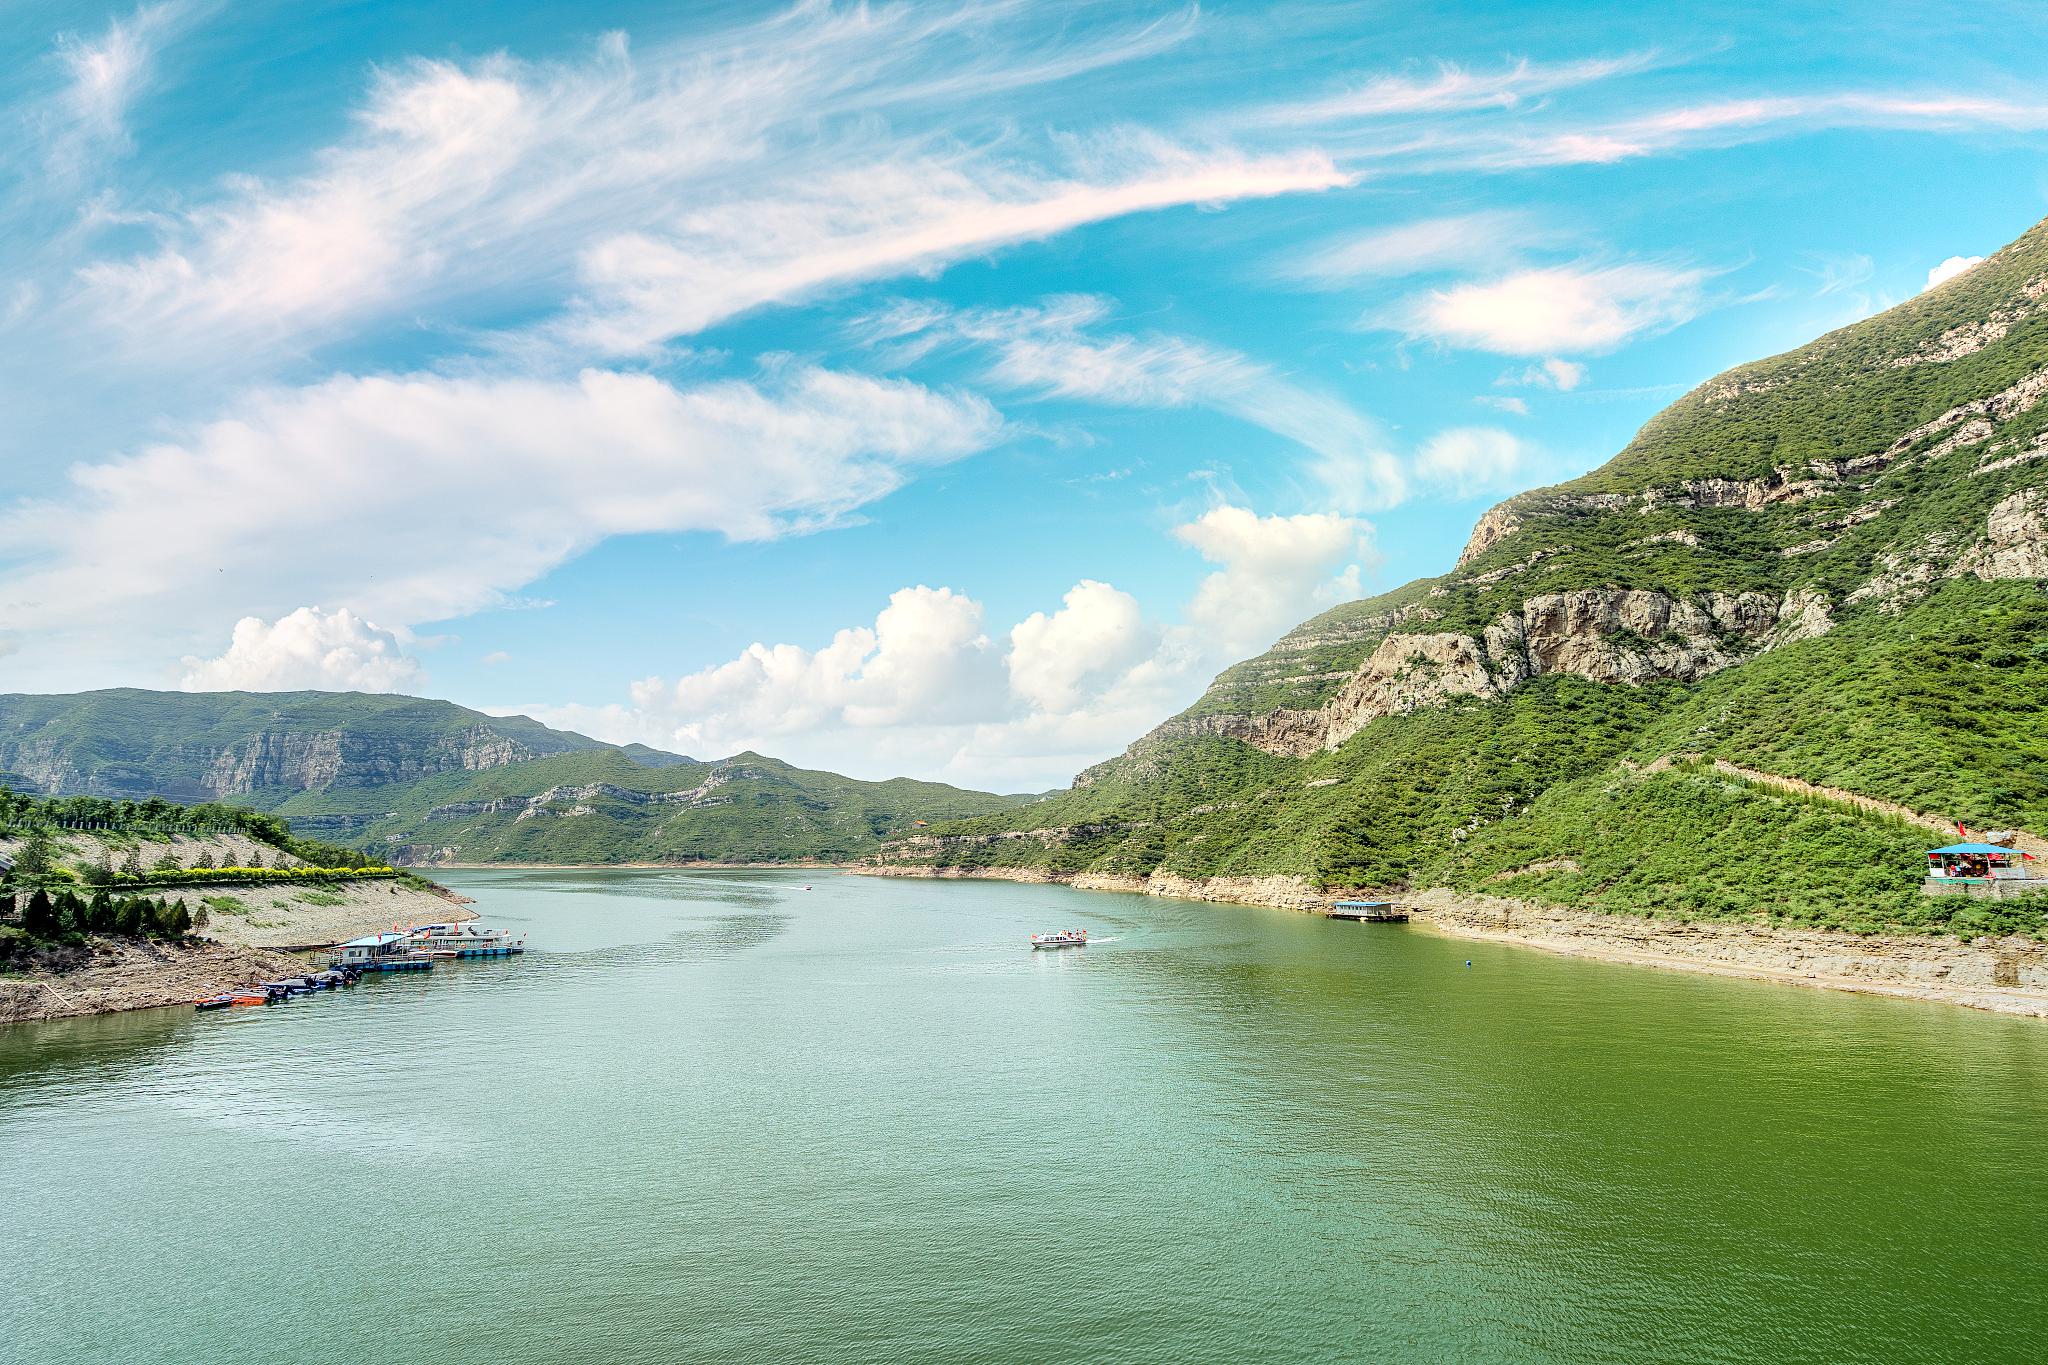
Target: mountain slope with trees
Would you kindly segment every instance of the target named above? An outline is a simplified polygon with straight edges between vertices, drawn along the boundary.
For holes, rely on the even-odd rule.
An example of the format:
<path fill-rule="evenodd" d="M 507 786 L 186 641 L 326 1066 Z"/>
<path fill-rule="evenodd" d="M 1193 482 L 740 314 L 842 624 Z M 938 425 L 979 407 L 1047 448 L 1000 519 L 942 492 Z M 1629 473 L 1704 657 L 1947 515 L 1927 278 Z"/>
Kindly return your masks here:
<path fill-rule="evenodd" d="M 1919 891 L 1927 824 L 1730 775 L 1731 766 L 1889 802 L 1939 821 L 2048 831 L 2048 336 L 2048 223 L 1957 278 L 1883 314 L 1708 381 L 1661 412 L 1609 463 L 1576 481 L 1515 496 L 1483 516 L 1453 572 L 1326 612 L 1220 676 L 1197 703 L 1048 801 L 891 843 L 884 858 L 905 871 L 1003 870 L 1148 878 L 1291 877 L 1312 888 L 1450 889 L 1602 911 L 1699 919 L 1756 916 L 1834 927 L 2038 931 L 2048 902 L 1930 898 Z"/>

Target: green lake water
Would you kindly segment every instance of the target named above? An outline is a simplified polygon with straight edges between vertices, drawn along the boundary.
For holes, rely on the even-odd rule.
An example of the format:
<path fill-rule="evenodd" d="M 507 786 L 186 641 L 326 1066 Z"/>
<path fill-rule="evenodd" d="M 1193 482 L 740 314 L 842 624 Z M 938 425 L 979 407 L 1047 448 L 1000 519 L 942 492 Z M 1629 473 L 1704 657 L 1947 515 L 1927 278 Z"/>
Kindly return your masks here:
<path fill-rule="evenodd" d="M 2048 1360 L 2048 1025 L 1942 1007 L 1623 967 L 1269 911 L 999 883 L 929 883 L 810 873 L 449 873 L 491 921 L 527 930 L 535 950 L 521 961 L 464 963 L 255 1011 L 162 1011 L 0 1030 L 0 1359 L 28 1362 L 1242 1361 L 1246 1360 L 1893 1361 Z M 1028 931 L 1086 925 L 1103 941 L 1061 954 L 1028 951 Z"/>

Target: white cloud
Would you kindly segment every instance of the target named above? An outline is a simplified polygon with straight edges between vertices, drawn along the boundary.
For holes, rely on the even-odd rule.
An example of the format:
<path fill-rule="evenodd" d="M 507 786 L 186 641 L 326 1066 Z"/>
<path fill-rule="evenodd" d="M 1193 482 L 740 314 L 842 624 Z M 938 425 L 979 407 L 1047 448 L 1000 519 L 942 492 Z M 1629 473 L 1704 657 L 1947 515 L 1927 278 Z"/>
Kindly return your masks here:
<path fill-rule="evenodd" d="M 1036 612 L 1012 628 L 1007 664 L 1010 688 L 1015 695 L 1040 710 L 1058 712 L 1072 709 L 1083 697 L 1100 691 L 1107 682 L 1124 674 L 1157 647 L 1157 632 L 1145 622 L 1137 599 L 1103 582 L 1083 580 L 1065 595 L 1062 607 L 1053 613 Z"/>
<path fill-rule="evenodd" d="M 67 79 L 62 90 L 44 113 L 43 122 L 52 164 L 62 174 L 78 173 L 95 153 L 124 149 L 129 141 L 127 118 L 130 106 L 151 82 L 157 50 L 178 18 L 181 6 L 172 3 L 144 4 L 127 17 L 113 19 L 96 39 L 66 33 L 57 40 L 56 57 Z"/>
<path fill-rule="evenodd" d="M 485 667 L 496 667 L 511 661 L 513 656 L 507 651 L 499 650 L 486 653 L 480 661 Z"/>
<path fill-rule="evenodd" d="M 1604 164 L 1696 147 L 1728 147 L 1779 133 L 1851 127 L 1956 132 L 1990 128 L 2034 132 L 2048 126 L 2048 105 L 1943 93 L 1852 92 L 1843 94 L 1742 97 L 1681 106 L 1558 132 L 1508 134 L 1496 147 L 1478 154 L 1474 163 L 1485 169 L 1512 169 L 1575 164 Z"/>
<path fill-rule="evenodd" d="M 262 394 L 182 440 L 73 470 L 67 490 L 0 515 L 0 612 L 21 627 L 135 636 L 248 610 L 285 611 L 294 601 L 327 600 L 400 626 L 441 619 L 491 604 L 607 536 L 652 532 L 714 532 L 732 539 L 762 539 L 832 524 L 894 489 L 917 470 L 986 447 L 1002 430 L 997 413 L 980 398 L 832 371 L 794 367 L 759 383 L 724 381 L 682 389 L 650 376 L 590 370 L 572 381 L 345 376 L 306 390 Z"/>
<path fill-rule="evenodd" d="M 1688 320 L 1703 309 L 1702 287 L 1709 271 L 1639 263 L 1605 266 L 1566 266 L 1520 271 L 1489 282 L 1467 282 L 1411 300 L 1400 323 L 1411 335 L 1449 344 L 1516 356 L 1565 351 L 1605 351 L 1643 333 L 1665 330 Z"/>
<path fill-rule="evenodd" d="M 834 284 L 941 265 L 960 256 L 1129 213 L 1330 188 L 1350 179 L 1316 151 L 1251 156 L 1220 146 L 1187 147 L 1143 131 L 1120 130 L 1091 140 L 1007 137 L 970 147 L 952 138 L 964 108 L 992 94 L 1156 53 L 1186 29 L 1158 24 L 1070 40 L 1004 32 L 1001 14 L 973 5 L 841 9 L 807 3 L 768 19 L 636 53 L 614 34 L 586 61 L 528 65 L 502 55 L 473 62 L 418 61 L 380 71 L 351 131 L 295 177 L 233 179 L 224 194 L 168 221 L 160 249 L 83 270 L 89 301 L 143 345 L 204 328 L 212 339 L 309 334 L 492 288 L 582 290 L 563 316 L 500 340 L 504 346 L 564 345 L 634 353 L 762 304 L 788 301 Z"/>
<path fill-rule="evenodd" d="M 252 615 L 236 623 L 228 650 L 213 659 L 185 658 L 184 691 L 269 691 L 314 690 L 391 692 L 417 684 L 421 670 L 417 660 L 405 652 L 405 640 L 399 633 L 382 629 L 344 608 L 329 612 L 313 606 L 300 608 L 270 623 Z"/>
<path fill-rule="evenodd" d="M 796 762 L 874 778 L 904 774 L 1005 790 L 1059 785 L 1193 700 L 1212 675 L 1324 606 L 1355 596 L 1370 534 L 1366 524 L 1337 516 L 1260 517 L 1240 507 L 1218 507 L 1174 534 L 1219 567 L 1201 581 L 1177 624 L 1149 623 L 1135 598 L 1105 582 L 1084 579 L 1067 592 L 1057 610 L 1034 612 L 1010 629 L 1005 650 L 984 628 L 982 604 L 952 589 L 919 587 L 897 591 L 872 625 L 839 630 L 823 647 L 754 644 L 730 660 L 670 682 L 651 678 L 630 686 L 628 702 L 605 706 L 522 706 L 530 715 L 618 743 L 634 741 L 709 756 L 756 748 Z"/>
<path fill-rule="evenodd" d="M 1473 400 L 1476 404 L 1514 415 L 1527 417 L 1530 413 L 1530 409 L 1526 400 L 1515 396 L 1487 395 L 1477 395 Z"/>
<path fill-rule="evenodd" d="M 1983 256 L 1951 256 L 1932 268 L 1928 272 L 1924 289 L 1932 289 L 1962 274 L 1983 260 Z"/>
<path fill-rule="evenodd" d="M 1360 569 L 1357 561 L 1369 554 L 1369 526 L 1357 519 L 1329 514 L 1260 517 L 1241 507 L 1221 506 L 1174 530 L 1175 536 L 1221 567 L 1202 581 L 1186 612 L 1187 624 L 1204 637 L 1204 652 L 1233 661 L 1261 649 L 1315 608 L 1359 596 Z"/>
<path fill-rule="evenodd" d="M 1497 266 L 1516 250 L 1543 238 L 1525 215 L 1504 210 L 1431 218 L 1378 230 L 1327 245 L 1279 268 L 1283 277 L 1329 287 L 1361 279 L 1397 277 L 1451 268 Z"/>
<path fill-rule="evenodd" d="M 1321 485 L 1321 500 L 1346 512 L 1393 506 L 1407 495 L 1406 479 L 1378 423 L 1334 395 L 1298 382 L 1238 352 L 1174 335 L 1101 335 L 1088 330 L 1108 317 L 1109 303 L 1094 297 L 1064 296 L 1037 307 L 955 312 L 927 305 L 904 305 L 864 322 L 859 329 L 868 339 L 885 343 L 896 356 L 925 355 L 940 344 L 965 343 L 986 349 L 995 357 L 986 375 L 991 382 L 1037 395 L 1135 407 L 1209 409 L 1258 426 L 1311 451 L 1310 472 Z"/>
<path fill-rule="evenodd" d="M 1650 54 L 1546 64 L 1518 61 L 1496 71 L 1476 72 L 1446 62 L 1425 75 L 1382 75 L 1335 94 L 1271 106 L 1252 115 L 1254 123 L 1306 125 L 1492 109 L 1512 109 L 1529 98 L 1640 71 L 1650 65 Z"/>
<path fill-rule="evenodd" d="M 1501 375 L 1495 382 L 1501 386 L 1526 386 L 1552 389 L 1561 392 L 1570 392 L 1583 384 L 1588 368 L 1583 364 L 1556 357 L 1551 357 L 1517 371 L 1511 370 Z"/>
<path fill-rule="evenodd" d="M 1213 203 L 1332 188 L 1349 181 L 1321 154 L 1256 159 L 1227 154 L 1196 153 L 1147 137 L 1116 163 L 1080 175 L 930 160 L 864 166 L 789 188 L 775 198 L 748 200 L 693 214 L 667 234 L 637 233 L 606 239 L 583 255 L 581 273 L 589 295 L 561 328 L 572 342 L 610 352 L 636 352 L 698 330 L 752 307 L 801 297 L 822 287 L 925 268 L 1004 244 L 1050 236 L 1086 223 L 1189 203 Z"/>
<path fill-rule="evenodd" d="M 1438 432 L 1423 445 L 1417 460 L 1417 475 L 1461 498 L 1527 487 L 1535 460 L 1533 448 L 1512 433 L 1496 427 L 1459 427 Z"/>

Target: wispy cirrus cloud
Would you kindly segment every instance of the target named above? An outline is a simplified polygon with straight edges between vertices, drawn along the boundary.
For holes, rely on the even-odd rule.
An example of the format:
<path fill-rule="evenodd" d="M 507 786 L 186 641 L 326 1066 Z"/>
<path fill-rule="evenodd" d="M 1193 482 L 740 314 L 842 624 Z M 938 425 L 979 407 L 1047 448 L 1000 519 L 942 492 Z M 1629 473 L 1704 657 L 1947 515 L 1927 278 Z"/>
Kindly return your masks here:
<path fill-rule="evenodd" d="M 971 346 L 990 355 L 985 377 L 993 384 L 1037 396 L 1143 408 L 1200 408 L 1226 414 L 1276 434 L 1311 453 L 1307 468 L 1326 503 L 1348 513 L 1389 506 L 1408 496 L 1408 481 L 1379 423 L 1332 392 L 1296 380 L 1240 352 L 1180 335 L 1113 333 L 1100 326 L 1112 316 L 1109 301 L 1089 296 L 1064 296 L 1037 306 L 992 310 L 955 310 L 909 303 L 862 322 L 857 330 L 899 357 L 928 354 L 936 346 Z"/>
<path fill-rule="evenodd" d="M 1421 115 L 1511 109 L 1552 93 L 1640 72 L 1656 62 L 1656 54 L 1648 52 L 1553 63 L 1517 60 L 1491 70 L 1477 70 L 1451 63 L 1440 63 L 1421 72 L 1381 74 L 1325 95 L 1269 105 L 1247 114 L 1247 122 L 1264 125 L 1307 126 Z"/>
<path fill-rule="evenodd" d="M 1693 149 L 1728 146 L 1772 136 L 1839 128 L 1869 128 L 1955 132 L 1985 129 L 2027 132 L 2048 128 L 2048 101 L 2008 100 L 1950 92 L 1921 93 L 1866 91 L 1838 93 L 1771 95 L 1713 100 L 1548 130 L 1512 130 L 1490 147 L 1475 144 L 1473 160 L 1478 167 L 1502 170 L 1580 164 L 1603 164 Z"/>
<path fill-rule="evenodd" d="M 1440 270 L 1494 266 L 1527 248 L 1556 240 L 1558 234 L 1545 228 L 1527 211 L 1491 210 L 1428 218 L 1376 229 L 1329 243 L 1282 263 L 1276 271 L 1282 278 L 1331 289 L 1363 280 L 1388 279 Z"/>
<path fill-rule="evenodd" d="M 1090 138 L 1027 137 L 957 106 L 1158 54 L 1186 35 L 1189 15 L 1134 26 L 1096 25 L 1072 38 L 1006 30 L 1002 6 L 847 8 L 804 5 L 770 19 L 638 53 L 616 34 L 581 61 L 524 63 L 503 54 L 468 63 L 423 59 L 378 72 L 349 132 L 296 177 L 234 180 L 224 193 L 169 215 L 158 249 L 83 267 L 84 300 L 140 341 L 156 337 L 318 336 L 405 309 L 505 288 L 573 295 L 563 316 L 538 328 L 540 340 L 585 352 L 637 352 L 763 304 L 791 301 L 832 284 L 942 265 L 960 256 L 1126 214 L 1332 188 L 1351 178 L 1315 150 L 1251 154 L 1224 145 L 1184 143 L 1145 129 L 1108 129 Z"/>
<path fill-rule="evenodd" d="M 130 106 L 152 81 L 158 49 L 183 17 L 184 7 L 174 0 L 140 6 L 130 14 L 113 19 L 93 38 L 69 32 L 57 38 L 55 57 L 65 79 L 61 88 L 36 116 L 46 142 L 50 166 L 61 178 L 79 175 L 99 156 L 126 150 L 129 144 L 128 115 Z"/>

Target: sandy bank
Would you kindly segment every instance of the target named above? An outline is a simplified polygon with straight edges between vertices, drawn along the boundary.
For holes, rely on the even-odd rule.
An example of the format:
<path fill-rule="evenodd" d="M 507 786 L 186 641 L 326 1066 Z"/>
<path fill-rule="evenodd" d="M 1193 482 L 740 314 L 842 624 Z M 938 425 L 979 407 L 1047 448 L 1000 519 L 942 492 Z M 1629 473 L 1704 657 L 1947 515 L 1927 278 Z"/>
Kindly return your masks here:
<path fill-rule="evenodd" d="M 204 903 L 210 912 L 203 934 L 231 945 L 276 949 L 320 947 L 392 927 L 475 918 L 466 899 L 448 897 L 383 879 L 309 886 L 265 884 L 167 889 L 160 894 L 183 899 L 195 911 Z"/>
<path fill-rule="evenodd" d="M 1963 940 L 1936 935 L 1860 935 L 1749 922 L 1680 922 L 1605 915 L 1434 888 L 1397 896 L 1421 926 L 1439 932 L 1607 961 L 1945 1003 L 2004 1013 L 2048 1018 L 2048 944 L 2025 938 Z M 993 868 L 974 871 L 870 865 L 851 869 L 864 875 L 993 879 L 1066 884 L 1080 889 L 1117 891 L 1310 911 L 1356 892 L 1318 891 L 1301 878 L 1284 876 L 1190 879 L 1161 873 L 1145 878 L 1094 873 L 1055 875 L 1040 869 Z"/>

